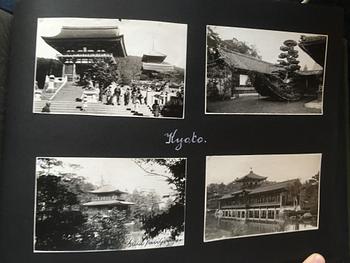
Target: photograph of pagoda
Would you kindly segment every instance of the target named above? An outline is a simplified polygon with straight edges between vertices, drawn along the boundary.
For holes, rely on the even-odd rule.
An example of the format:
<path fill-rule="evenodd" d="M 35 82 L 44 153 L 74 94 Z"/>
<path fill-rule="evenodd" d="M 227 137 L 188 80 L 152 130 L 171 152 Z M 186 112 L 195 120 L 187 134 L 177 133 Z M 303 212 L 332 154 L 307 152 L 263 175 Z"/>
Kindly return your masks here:
<path fill-rule="evenodd" d="M 34 252 L 38 253 L 42 252 L 105 251 L 141 249 L 151 249 L 180 246 L 184 246 L 185 203 L 186 159 L 178 158 L 135 159 L 127 158 L 84 158 L 62 157 L 37 157 L 36 162 L 36 173 L 34 243 Z"/>
<path fill-rule="evenodd" d="M 221 156 L 207 156 L 206 163 L 206 192 L 204 242 L 252 236 L 312 230 L 318 229 L 319 221 L 321 162 L 321 154 L 282 154 L 280 155 L 243 155 Z"/>
<path fill-rule="evenodd" d="M 107 116 L 161 118 L 184 118 L 184 108 L 187 26 L 183 24 L 141 20 L 113 19 L 79 18 L 39 18 L 37 29 L 36 62 L 35 82 L 33 92 L 33 112 L 47 114 L 69 114 Z"/>
<path fill-rule="evenodd" d="M 327 51 L 327 35 L 243 28 L 219 26 L 207 26 L 206 88 L 206 114 L 267 114 L 290 115 L 323 115 L 323 100 L 325 77 L 325 70 Z"/>

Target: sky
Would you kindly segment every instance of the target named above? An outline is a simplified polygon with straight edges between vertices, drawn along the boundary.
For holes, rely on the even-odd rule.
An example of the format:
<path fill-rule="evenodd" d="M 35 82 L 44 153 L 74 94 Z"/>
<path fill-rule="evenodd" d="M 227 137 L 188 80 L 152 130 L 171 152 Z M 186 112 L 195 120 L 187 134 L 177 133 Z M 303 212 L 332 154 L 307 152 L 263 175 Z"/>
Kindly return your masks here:
<path fill-rule="evenodd" d="M 58 52 L 45 43 L 41 37 L 42 36 L 53 36 L 58 34 L 63 26 L 119 26 L 120 34 L 124 35 L 124 38 L 127 54 L 134 56 L 141 56 L 154 48 L 157 51 L 167 55 L 166 61 L 174 65 L 185 69 L 186 63 L 187 37 L 187 25 L 183 24 L 163 22 L 158 22 L 142 20 L 123 20 L 113 19 L 81 18 L 38 18 L 37 41 L 37 57 L 52 58 L 56 58 Z"/>
<path fill-rule="evenodd" d="M 304 182 L 320 171 L 321 167 L 321 154 L 284 154 L 280 155 L 244 155 L 222 156 L 207 156 L 206 173 L 206 185 L 213 183 L 222 183 L 226 184 L 231 182 L 238 178 L 246 175 L 252 170 L 255 174 L 269 178 L 266 180 L 278 182 L 297 178 Z"/>
<path fill-rule="evenodd" d="M 173 193 L 170 187 L 164 177 L 156 176 L 151 176 L 142 170 L 139 166 L 135 164 L 134 160 L 129 158 L 75 158 L 71 157 L 59 158 L 60 157 L 54 158 L 63 162 L 63 167 L 52 168 L 51 172 L 56 172 L 75 173 L 79 176 L 83 176 L 86 180 L 88 182 L 92 183 L 97 186 L 101 186 L 102 183 L 114 186 L 118 190 L 124 191 L 131 193 L 135 190 L 149 192 L 155 192 L 161 196 L 168 195 Z M 169 175 L 169 171 L 160 165 L 151 167 L 144 166 L 149 170 L 152 169 L 156 172 L 162 174 Z M 69 164 L 76 164 L 81 166 L 80 169 L 74 169 L 69 166 Z M 39 171 L 40 167 L 37 167 L 37 171 Z"/>
<path fill-rule="evenodd" d="M 219 34 L 220 38 L 223 40 L 229 40 L 235 38 L 240 41 L 246 42 L 250 46 L 252 45 L 256 47 L 260 56 L 262 56 L 262 60 L 273 63 L 277 63 L 278 56 L 281 52 L 280 47 L 286 39 L 291 39 L 299 42 L 301 35 L 306 35 L 311 36 L 316 34 L 288 32 L 256 29 L 242 28 L 235 27 L 213 26 L 209 26 L 213 31 Z M 306 64 L 308 70 L 319 70 L 323 68 L 315 62 L 312 58 L 297 46 L 295 49 L 299 51 L 299 59 L 301 68 L 302 70 Z"/>

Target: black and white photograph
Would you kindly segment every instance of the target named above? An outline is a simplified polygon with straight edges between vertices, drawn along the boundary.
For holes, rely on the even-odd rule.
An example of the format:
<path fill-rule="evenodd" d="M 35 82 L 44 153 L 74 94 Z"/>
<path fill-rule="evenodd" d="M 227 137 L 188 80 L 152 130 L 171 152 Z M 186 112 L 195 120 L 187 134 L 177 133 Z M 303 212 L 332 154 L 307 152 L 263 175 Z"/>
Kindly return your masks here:
<path fill-rule="evenodd" d="M 45 114 L 64 114 L 131 117 L 162 118 L 171 118 L 184 119 L 185 78 L 187 39 L 187 24 L 141 20 L 85 18 L 38 18 L 37 24 L 35 80 L 33 94 L 33 112 Z"/>
<path fill-rule="evenodd" d="M 205 110 L 206 114 L 254 114 L 301 115 L 323 115 L 323 100 L 328 36 L 326 35 L 245 28 L 207 25 L 206 75 L 206 97 Z"/>
<path fill-rule="evenodd" d="M 206 156 L 206 194 L 204 234 L 204 242 L 244 237 L 291 232 L 314 230 L 318 229 L 319 220 L 321 163 L 321 154 L 282 154 L 278 155 L 239 155 L 217 156 Z"/>
<path fill-rule="evenodd" d="M 154 249 L 168 247 L 184 246 L 186 167 L 186 159 L 182 158 L 86 158 L 64 157 L 36 157 L 36 193 L 34 236 L 34 252 L 86 252 L 143 249 Z"/>

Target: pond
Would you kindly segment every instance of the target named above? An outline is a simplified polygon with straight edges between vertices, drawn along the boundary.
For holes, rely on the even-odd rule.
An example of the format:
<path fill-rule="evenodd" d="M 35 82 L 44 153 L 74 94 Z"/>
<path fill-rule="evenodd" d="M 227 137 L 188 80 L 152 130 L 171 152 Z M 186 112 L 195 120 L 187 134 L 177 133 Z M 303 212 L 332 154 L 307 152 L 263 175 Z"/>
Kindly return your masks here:
<path fill-rule="evenodd" d="M 290 231 L 296 231 L 313 229 L 317 229 L 317 223 L 315 220 L 313 221 L 302 222 L 297 220 L 293 221 L 287 221 L 283 223 L 272 223 L 242 221 L 231 219 L 221 219 L 215 218 L 215 216 L 211 214 L 206 214 L 205 236 L 205 240 L 207 241 L 219 239 L 224 239 L 250 235 L 254 235 L 274 233 Z"/>

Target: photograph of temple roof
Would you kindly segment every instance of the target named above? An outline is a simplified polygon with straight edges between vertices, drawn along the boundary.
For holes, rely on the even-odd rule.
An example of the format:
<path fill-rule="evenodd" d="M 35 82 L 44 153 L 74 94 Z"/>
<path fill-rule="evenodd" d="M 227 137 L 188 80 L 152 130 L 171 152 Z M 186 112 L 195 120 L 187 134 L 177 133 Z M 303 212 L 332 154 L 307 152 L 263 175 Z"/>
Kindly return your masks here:
<path fill-rule="evenodd" d="M 184 118 L 184 110 L 187 25 L 174 23 L 140 20 L 84 18 L 39 18 L 37 30 L 36 67 L 33 100 L 33 112 L 48 114 L 66 114 L 162 118 Z"/>
<path fill-rule="evenodd" d="M 284 154 L 280 155 L 259 155 L 213 156 L 207 156 L 205 221 L 204 242 L 232 238 L 280 233 L 318 229 L 319 215 L 319 196 L 321 161 L 321 154 Z"/>
<path fill-rule="evenodd" d="M 293 115 L 318 115 L 323 114 L 323 100 L 328 36 L 305 33 L 301 33 L 221 26 L 215 26 L 209 25 L 207 29 L 206 80 L 206 114 L 270 114 Z"/>
<path fill-rule="evenodd" d="M 186 163 L 186 159 L 178 158 L 152 158 L 148 159 L 116 158 L 39 157 L 36 160 L 36 171 L 34 243 L 34 252 L 80 252 L 149 249 L 184 246 Z"/>

